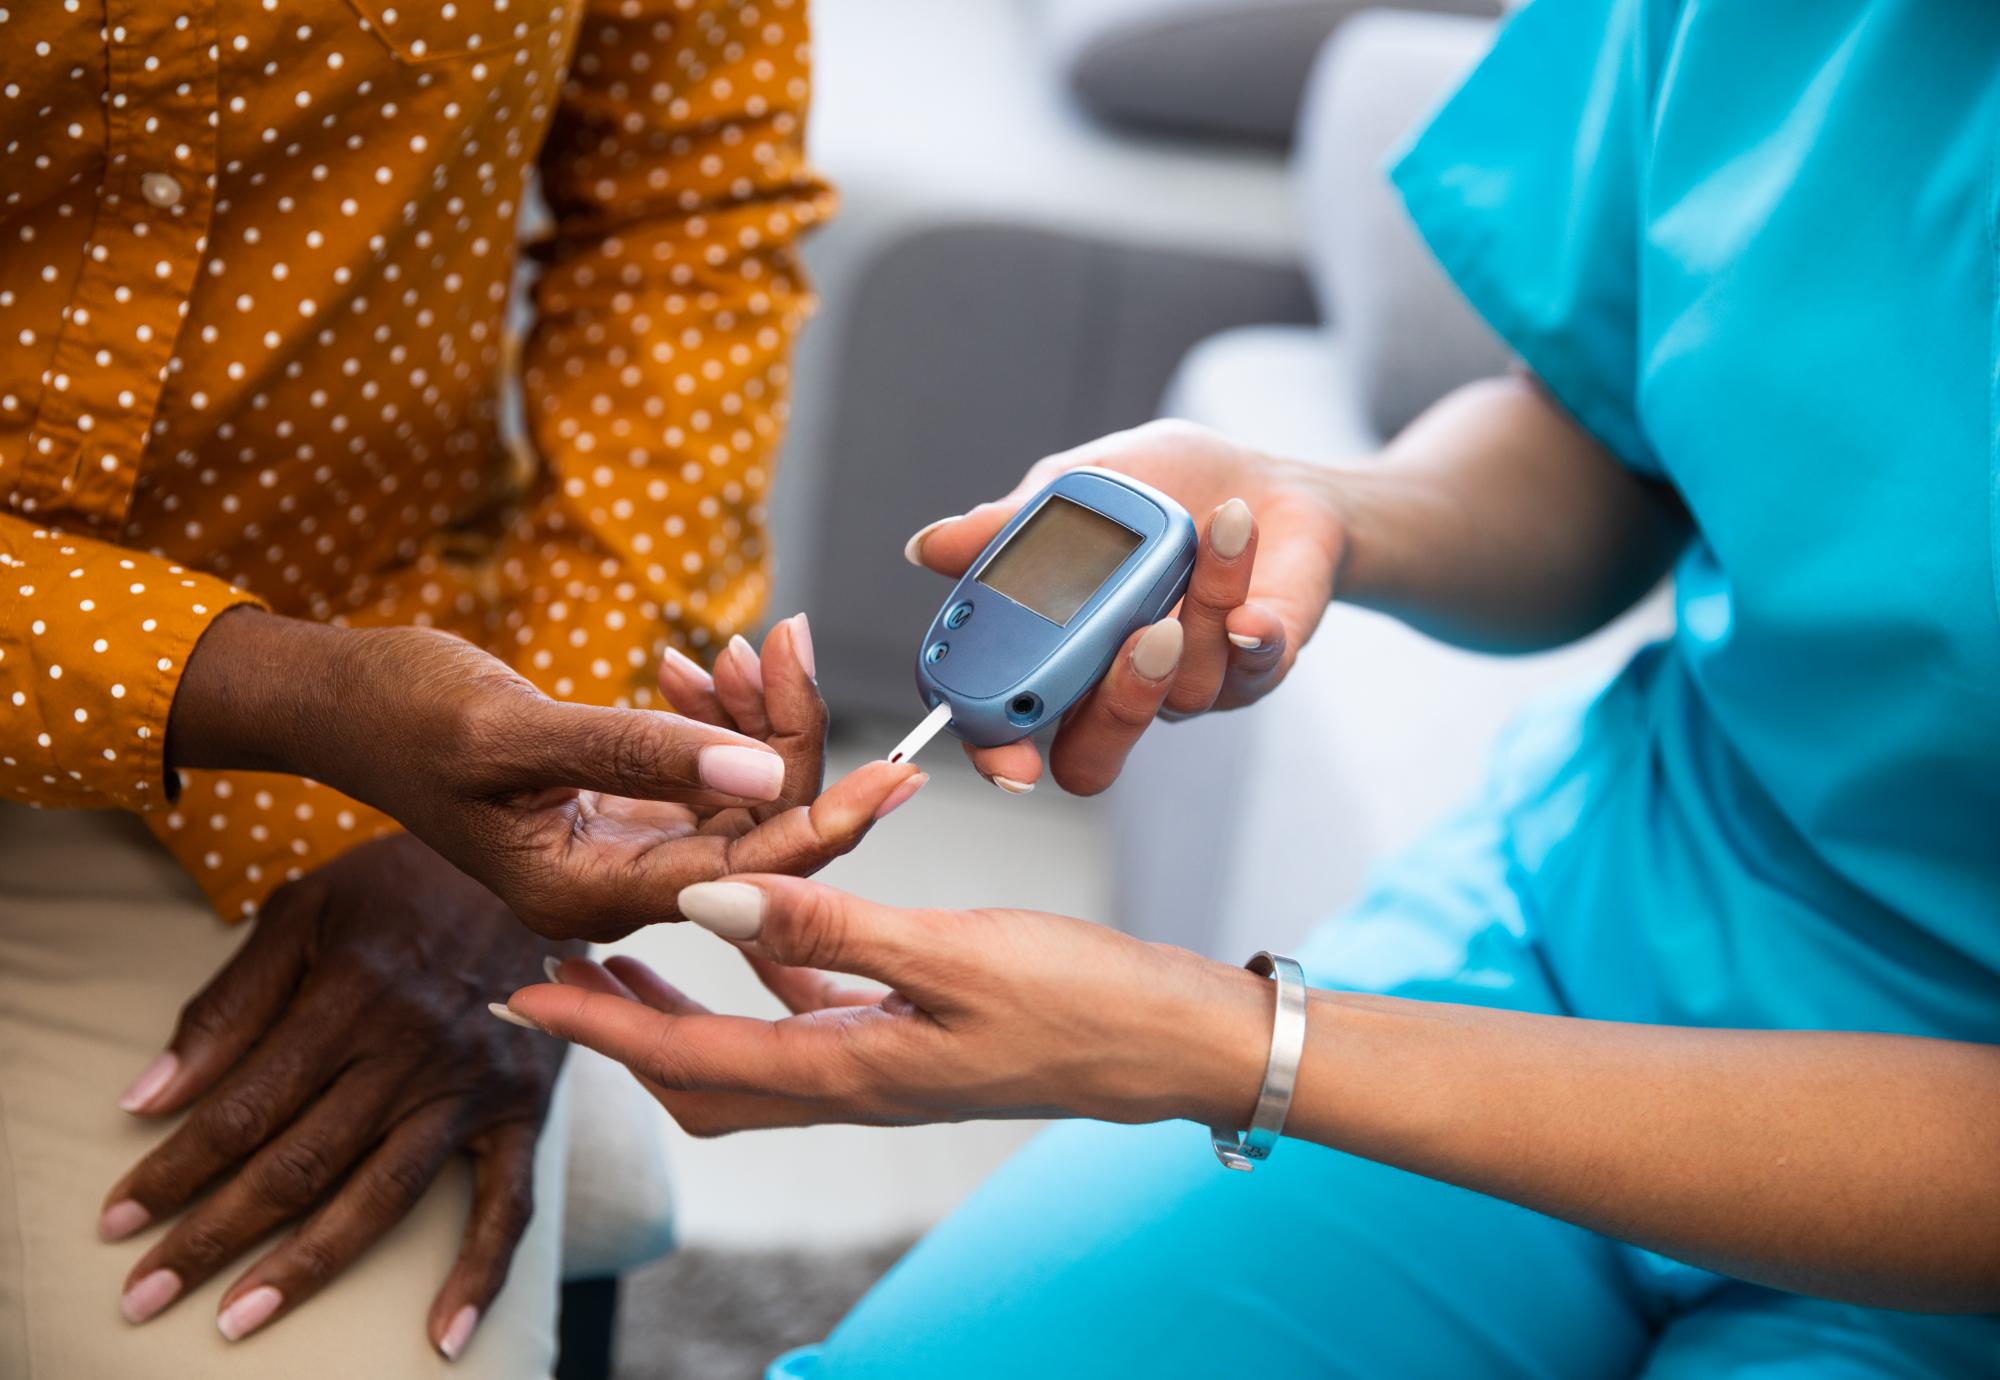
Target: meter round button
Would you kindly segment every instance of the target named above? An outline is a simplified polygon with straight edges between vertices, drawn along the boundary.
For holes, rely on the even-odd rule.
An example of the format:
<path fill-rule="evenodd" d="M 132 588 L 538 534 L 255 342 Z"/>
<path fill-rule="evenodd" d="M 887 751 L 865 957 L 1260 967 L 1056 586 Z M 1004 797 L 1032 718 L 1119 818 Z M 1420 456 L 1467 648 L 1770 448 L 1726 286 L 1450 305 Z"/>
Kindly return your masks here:
<path fill-rule="evenodd" d="M 945 659 L 949 652 L 949 646 L 947 642 L 940 641 L 931 645 L 926 654 L 927 663 L 935 664 Z"/>
<path fill-rule="evenodd" d="M 963 626 L 972 616 L 974 607 L 970 601 L 962 601 L 953 607 L 948 613 L 944 621 L 947 628 L 957 629 Z"/>

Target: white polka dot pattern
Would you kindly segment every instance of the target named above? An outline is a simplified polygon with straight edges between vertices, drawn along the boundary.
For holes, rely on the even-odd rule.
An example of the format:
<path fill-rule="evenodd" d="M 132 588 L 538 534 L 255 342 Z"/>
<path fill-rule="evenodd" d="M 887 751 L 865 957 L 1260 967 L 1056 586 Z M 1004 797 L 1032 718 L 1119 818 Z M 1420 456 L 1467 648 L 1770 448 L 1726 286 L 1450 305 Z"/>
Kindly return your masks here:
<path fill-rule="evenodd" d="M 245 0 L 10 4 L 0 3 L 0 312 L 0 795 L 41 804 L 139 808 L 227 916 L 250 911 L 269 890 L 391 823 L 314 783 L 255 774 L 187 773 L 173 802 L 160 775 L 165 723 L 182 664 L 212 618 L 246 600 L 325 622 L 436 625 L 488 646 L 557 697 L 652 704 L 650 667 L 663 645 L 711 646 L 756 618 L 764 595 L 763 503 L 785 406 L 787 349 L 810 307 L 793 246 L 832 201 L 801 155 L 809 76 L 805 0 Z M 538 244 L 534 328 L 516 350 L 505 330 L 519 211 L 536 161 L 553 223 Z M 532 454 L 514 457 L 500 439 L 500 388 L 520 372 Z"/>

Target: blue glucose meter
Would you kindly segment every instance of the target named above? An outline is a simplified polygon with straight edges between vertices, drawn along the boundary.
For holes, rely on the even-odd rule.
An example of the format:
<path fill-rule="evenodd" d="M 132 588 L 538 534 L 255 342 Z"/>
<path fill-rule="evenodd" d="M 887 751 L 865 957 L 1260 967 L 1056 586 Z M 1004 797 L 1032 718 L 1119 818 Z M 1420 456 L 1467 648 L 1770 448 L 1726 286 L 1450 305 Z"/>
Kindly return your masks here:
<path fill-rule="evenodd" d="M 1170 611 L 1185 593 L 1195 560 L 1199 535 L 1189 514 L 1175 501 L 1131 477 L 1084 467 L 1065 473 L 1029 501 L 983 551 L 944 602 L 921 642 L 915 670 L 919 693 L 936 718 L 949 709 L 948 730 L 971 745 L 989 747 L 1016 741 L 1055 721 L 1103 676 L 1129 635 Z"/>

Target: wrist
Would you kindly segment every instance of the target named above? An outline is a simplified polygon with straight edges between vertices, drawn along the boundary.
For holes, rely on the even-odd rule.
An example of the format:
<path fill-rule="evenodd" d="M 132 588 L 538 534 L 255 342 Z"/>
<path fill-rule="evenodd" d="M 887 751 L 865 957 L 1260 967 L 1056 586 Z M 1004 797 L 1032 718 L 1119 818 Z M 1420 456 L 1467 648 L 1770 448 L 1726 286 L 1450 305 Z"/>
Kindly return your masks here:
<path fill-rule="evenodd" d="M 335 759 L 326 740 L 328 726 L 336 722 L 344 660 L 341 652 L 349 633 L 328 626 L 284 617 L 246 606 L 226 611 L 207 628 L 188 660 L 170 711 L 166 750 L 168 767 L 270 771 L 325 779 L 322 767 Z"/>
<path fill-rule="evenodd" d="M 1199 968 L 1191 976 L 1191 999 L 1174 1004 L 1163 1063 L 1172 1071 L 1174 1086 L 1172 1115 L 1205 1125 L 1247 1126 L 1258 1099 L 1270 1053 L 1276 984 L 1244 968 L 1206 959 L 1196 959 Z"/>

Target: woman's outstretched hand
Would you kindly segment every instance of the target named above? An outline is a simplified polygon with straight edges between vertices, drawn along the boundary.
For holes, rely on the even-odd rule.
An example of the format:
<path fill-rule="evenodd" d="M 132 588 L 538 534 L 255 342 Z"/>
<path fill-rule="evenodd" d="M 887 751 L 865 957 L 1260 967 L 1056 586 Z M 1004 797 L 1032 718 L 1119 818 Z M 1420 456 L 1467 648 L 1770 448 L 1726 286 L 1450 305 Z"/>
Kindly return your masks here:
<path fill-rule="evenodd" d="M 241 608 L 218 618 L 192 656 L 170 719 L 169 760 L 174 765 L 274 770 L 313 777 L 381 810 L 500 897 L 529 927 L 552 938 L 612 939 L 646 924 L 680 919 L 674 898 L 687 885 L 737 871 L 810 873 L 855 845 L 871 824 L 922 784 L 912 767 L 873 762 L 820 792 L 827 713 L 812 676 L 810 639 L 800 619 L 783 621 L 769 636 L 761 659 L 743 649 L 713 681 L 684 658 L 668 660 L 659 677 L 671 702 L 706 693 L 732 708 L 734 728 L 667 711 L 597 707 L 552 700 L 503 663 L 463 640 L 420 628 L 341 630 Z"/>
<path fill-rule="evenodd" d="M 1320 469 L 1277 460 L 1189 422 L 1162 421 L 1108 436 L 1036 463 L 1010 494 L 917 532 L 905 550 L 912 563 L 958 578 L 1027 500 L 1062 472 L 1095 465 L 1136 478 L 1175 498 L 1194 516 L 1202 534 L 1196 565 L 1177 617 L 1140 631 L 1127 643 L 1104 680 L 1067 715 L 1051 746 L 1049 765 L 1058 783 L 1075 794 L 1099 793 L 1115 780 L 1131 747 L 1156 716 L 1181 717 L 1250 704 L 1277 686 L 1316 627 L 1329 599 L 1344 550 L 1343 526 Z M 967 748 L 976 767 L 1004 790 L 1025 792 L 1040 778 L 1043 763 L 1033 742 L 1024 741 L 995 748 Z"/>
<path fill-rule="evenodd" d="M 1135 1123 L 1184 1116 L 1241 1123 L 1255 1102 L 1269 1043 L 1272 995 L 1265 980 L 1179 949 L 1144 942 L 1083 921 L 1038 912 L 897 910 L 793 877 L 750 876 L 692 886 L 679 897 L 686 916 L 737 945 L 792 1015 L 776 1021 L 714 1014 L 631 957 L 563 962 L 559 984 L 539 984 L 515 992 L 507 1008 L 513 1016 L 625 1063 L 684 1129 L 696 1135 L 825 1122 L 897 1124 L 993 1117 L 1074 1115 Z M 858 974 L 885 987 L 864 988 L 823 971 Z"/>

